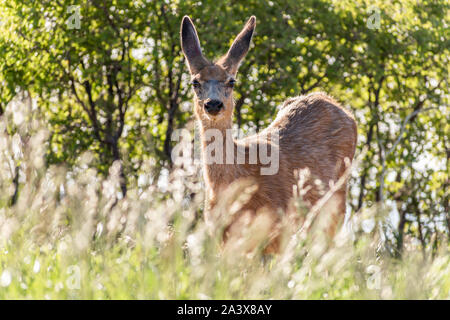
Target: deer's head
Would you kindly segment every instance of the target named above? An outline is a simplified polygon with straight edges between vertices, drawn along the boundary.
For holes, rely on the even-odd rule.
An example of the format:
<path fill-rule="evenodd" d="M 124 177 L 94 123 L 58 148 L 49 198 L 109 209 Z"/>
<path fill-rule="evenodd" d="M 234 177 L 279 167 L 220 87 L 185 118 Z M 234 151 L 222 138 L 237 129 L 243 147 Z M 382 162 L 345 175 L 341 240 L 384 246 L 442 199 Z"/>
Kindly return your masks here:
<path fill-rule="evenodd" d="M 209 122 L 218 123 L 226 119 L 231 120 L 233 111 L 233 90 L 236 80 L 236 75 L 240 64 L 248 51 L 255 26 L 255 16 L 251 17 L 234 41 L 227 53 L 216 62 L 210 62 L 203 56 L 198 36 L 193 23 L 189 17 L 185 16 L 182 21 L 181 28 L 181 46 L 187 62 L 191 76 L 191 81 L 195 95 L 195 113 L 200 120 Z"/>

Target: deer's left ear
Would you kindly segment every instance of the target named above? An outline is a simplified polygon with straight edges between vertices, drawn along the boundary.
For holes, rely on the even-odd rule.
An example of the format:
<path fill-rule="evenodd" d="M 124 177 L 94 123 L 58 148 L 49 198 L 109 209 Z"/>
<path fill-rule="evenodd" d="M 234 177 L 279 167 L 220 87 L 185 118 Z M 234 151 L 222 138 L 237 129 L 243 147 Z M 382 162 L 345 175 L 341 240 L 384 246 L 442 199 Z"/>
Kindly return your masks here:
<path fill-rule="evenodd" d="M 255 16 L 252 16 L 247 22 L 242 31 L 238 34 L 226 55 L 221 59 L 219 60 L 218 64 L 222 65 L 229 73 L 235 75 L 238 69 L 241 62 L 246 55 L 249 49 L 253 33 L 255 28 L 256 22 Z"/>
<path fill-rule="evenodd" d="M 186 58 L 191 74 L 195 74 L 205 66 L 208 62 L 202 53 L 198 36 L 194 25 L 192 21 L 188 16 L 184 16 L 182 21 L 180 33 L 181 35 L 181 47 L 184 54 Z"/>

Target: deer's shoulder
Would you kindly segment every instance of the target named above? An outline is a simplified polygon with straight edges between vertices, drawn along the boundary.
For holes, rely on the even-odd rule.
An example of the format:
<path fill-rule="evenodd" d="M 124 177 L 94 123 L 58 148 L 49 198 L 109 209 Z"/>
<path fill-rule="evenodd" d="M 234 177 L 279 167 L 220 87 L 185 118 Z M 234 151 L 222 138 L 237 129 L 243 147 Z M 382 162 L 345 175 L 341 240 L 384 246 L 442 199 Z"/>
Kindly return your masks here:
<path fill-rule="evenodd" d="M 354 121 L 354 118 L 351 112 L 345 108 L 331 96 L 323 92 L 316 92 L 289 98 L 284 101 L 281 107 L 277 118 L 299 116 L 304 117 L 310 115 L 321 115 L 321 117 L 326 117 L 327 115 L 336 117 L 344 117 Z"/>

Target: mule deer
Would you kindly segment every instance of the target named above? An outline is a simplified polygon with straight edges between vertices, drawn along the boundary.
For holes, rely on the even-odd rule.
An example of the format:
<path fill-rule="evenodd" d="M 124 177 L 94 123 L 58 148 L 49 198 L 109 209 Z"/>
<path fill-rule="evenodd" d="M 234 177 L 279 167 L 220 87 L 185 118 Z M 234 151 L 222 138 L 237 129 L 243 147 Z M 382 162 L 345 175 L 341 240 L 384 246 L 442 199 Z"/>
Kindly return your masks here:
<path fill-rule="evenodd" d="M 273 212 L 286 211 L 293 196 L 293 187 L 298 182 L 294 171 L 308 167 L 311 178 L 308 183 L 310 190 L 304 195 L 304 200 L 311 208 L 322 195 L 318 187 L 313 181 L 319 179 L 328 190 L 346 171 L 345 158 L 348 162 L 353 159 L 357 138 L 356 124 L 353 116 L 330 97 L 322 93 L 314 93 L 304 96 L 289 98 L 282 106 L 276 118 L 269 127 L 257 135 L 235 141 L 228 132 L 232 128 L 233 104 L 233 88 L 236 82 L 236 76 L 240 63 L 247 54 L 255 27 L 256 20 L 254 16 L 250 18 L 225 55 L 215 62 L 208 61 L 203 55 L 196 30 L 190 17 L 184 16 L 181 26 L 181 45 L 191 76 L 194 93 L 194 112 L 200 127 L 205 182 L 207 193 L 207 211 L 216 206 L 222 191 L 233 182 L 242 178 L 252 178 L 259 188 L 241 210 L 254 217 L 260 209 L 264 208 Z M 239 163 L 237 158 L 241 149 L 247 160 L 251 155 L 251 147 L 262 142 L 257 138 L 275 133 L 278 137 L 278 144 L 269 143 L 279 151 L 279 167 L 277 173 L 270 175 L 261 174 L 261 163 L 260 159 L 255 163 Z M 234 158 L 234 163 L 220 163 L 208 162 L 208 130 L 220 131 L 223 141 L 224 158 Z M 338 213 L 331 224 L 336 225 L 343 218 L 345 211 L 346 183 L 336 191 L 333 198 L 339 202 L 335 205 Z M 237 214 L 227 231 L 237 224 L 240 216 Z"/>

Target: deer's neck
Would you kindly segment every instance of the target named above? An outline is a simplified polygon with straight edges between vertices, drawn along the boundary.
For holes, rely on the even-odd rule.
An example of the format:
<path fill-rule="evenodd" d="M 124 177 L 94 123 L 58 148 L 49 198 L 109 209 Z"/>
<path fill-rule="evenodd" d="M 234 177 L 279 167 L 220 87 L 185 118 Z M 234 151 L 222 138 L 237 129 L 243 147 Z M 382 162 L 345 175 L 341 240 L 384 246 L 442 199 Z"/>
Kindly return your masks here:
<path fill-rule="evenodd" d="M 225 136 L 226 131 L 232 129 L 232 122 L 230 118 L 230 120 L 218 121 L 217 122 L 204 120 L 202 119 L 203 120 L 199 120 L 202 137 L 204 137 L 203 134 L 208 130 L 217 130 L 219 131 Z"/>
<path fill-rule="evenodd" d="M 202 157 L 205 181 L 210 188 L 217 192 L 221 187 L 225 187 L 240 176 L 240 170 L 236 160 L 236 152 L 237 146 L 232 135 L 232 125 L 231 121 L 218 123 L 204 122 L 200 122 L 201 145 L 202 151 Z"/>

